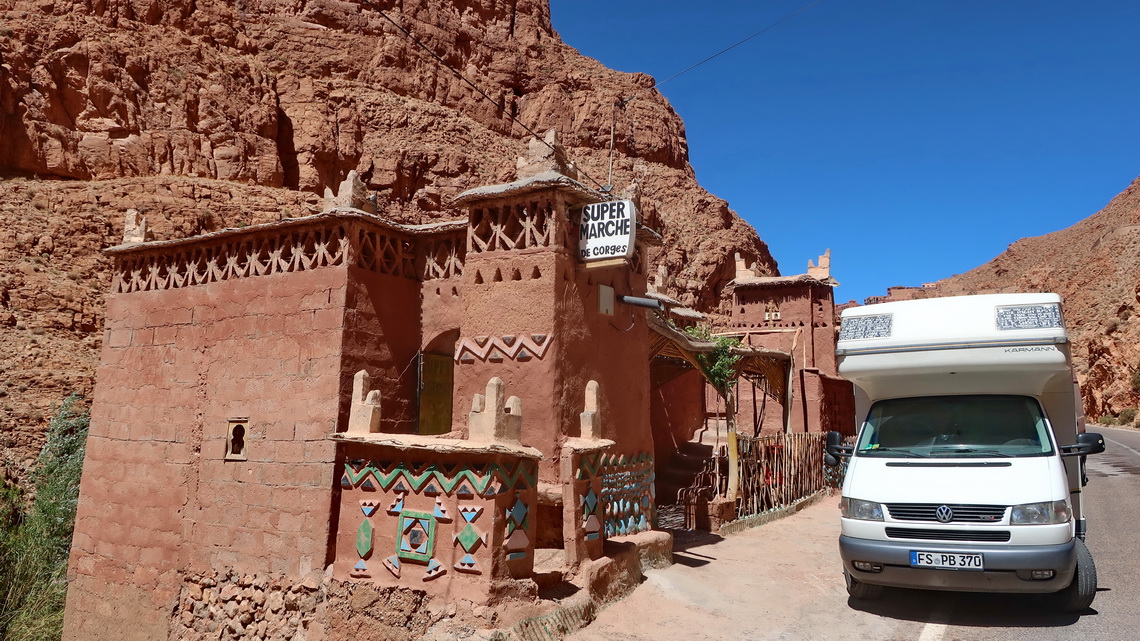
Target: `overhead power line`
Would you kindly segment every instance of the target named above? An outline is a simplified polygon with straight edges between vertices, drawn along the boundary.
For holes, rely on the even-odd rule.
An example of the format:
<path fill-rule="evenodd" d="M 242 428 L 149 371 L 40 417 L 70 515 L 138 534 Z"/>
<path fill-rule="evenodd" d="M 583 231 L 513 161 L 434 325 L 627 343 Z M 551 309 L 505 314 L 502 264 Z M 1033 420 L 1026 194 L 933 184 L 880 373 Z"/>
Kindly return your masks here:
<path fill-rule="evenodd" d="M 822 0 L 814 0 L 814 1 L 786 15 L 756 32 L 670 76 L 661 82 L 654 82 L 653 86 L 634 93 L 628 97 L 617 100 L 611 113 L 611 126 L 609 152 L 609 167 L 610 179 L 612 182 L 614 147 L 614 131 L 616 120 L 616 108 L 623 108 L 637 97 L 650 90 L 659 90 L 660 86 L 710 61 L 755 38 L 798 15 L 819 4 Z"/>
<path fill-rule="evenodd" d="M 612 185 L 604 186 L 590 175 L 566 155 L 564 150 L 560 151 L 508 110 L 503 104 L 493 98 L 395 20 L 369 0 L 363 1 L 403 34 L 418 47 L 426 52 L 439 63 L 486 100 L 557 155 L 561 154 L 564 160 L 573 166 L 577 172 L 592 182 L 600 189 L 608 193 Z M 670 76 L 661 82 L 655 82 L 653 86 L 617 101 L 616 106 L 623 107 L 646 91 L 657 89 L 662 85 L 734 49 L 819 4 L 823 0 L 816 0 L 788 14 L 750 35 Z M 615 113 L 611 113 L 610 168 L 610 181 L 612 176 Z"/>
<path fill-rule="evenodd" d="M 636 93 L 622 100 L 619 105 L 623 106 L 646 91 L 658 88 L 662 85 L 714 59 L 763 34 L 781 24 L 819 4 L 823 0 L 816 0 L 788 14 L 750 35 L 719 51 L 695 63 L 659 82 L 655 82 L 652 87 Z"/>

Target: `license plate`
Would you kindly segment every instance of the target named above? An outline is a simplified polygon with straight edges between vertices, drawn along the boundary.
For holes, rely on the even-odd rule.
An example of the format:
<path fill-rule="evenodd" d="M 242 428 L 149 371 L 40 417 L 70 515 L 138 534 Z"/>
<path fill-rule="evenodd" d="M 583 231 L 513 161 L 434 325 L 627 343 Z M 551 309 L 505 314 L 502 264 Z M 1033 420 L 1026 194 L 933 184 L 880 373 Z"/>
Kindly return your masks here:
<path fill-rule="evenodd" d="M 968 570 L 983 570 L 983 555 L 976 553 L 953 553 L 918 551 L 910 551 L 910 563 L 912 567 L 923 567 L 943 569 Z"/>

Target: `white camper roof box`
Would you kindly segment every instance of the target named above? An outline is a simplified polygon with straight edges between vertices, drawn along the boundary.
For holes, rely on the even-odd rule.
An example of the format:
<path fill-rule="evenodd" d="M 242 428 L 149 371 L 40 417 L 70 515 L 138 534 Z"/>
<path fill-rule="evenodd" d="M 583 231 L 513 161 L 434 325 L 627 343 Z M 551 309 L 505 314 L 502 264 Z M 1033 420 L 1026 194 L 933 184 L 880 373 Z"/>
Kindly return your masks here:
<path fill-rule="evenodd" d="M 1063 322 L 1060 295 L 1040 292 L 1036 294 L 999 294 L 922 299 L 863 306 L 844 310 L 837 348 L 840 374 L 875 398 L 924 394 L 924 390 L 937 389 L 944 393 L 1006 393 L 1039 394 L 1047 384 L 1061 380 L 1071 386 L 1068 338 Z"/>

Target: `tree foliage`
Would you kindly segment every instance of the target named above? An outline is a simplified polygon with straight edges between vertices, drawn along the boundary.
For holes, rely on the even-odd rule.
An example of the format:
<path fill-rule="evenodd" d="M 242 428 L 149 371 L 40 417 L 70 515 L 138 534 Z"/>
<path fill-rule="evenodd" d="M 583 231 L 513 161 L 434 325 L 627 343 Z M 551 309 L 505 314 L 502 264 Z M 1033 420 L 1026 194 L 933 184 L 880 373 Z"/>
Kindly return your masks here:
<path fill-rule="evenodd" d="M 736 366 L 742 357 L 732 353 L 732 348 L 740 346 L 740 340 L 724 336 L 713 336 L 710 330 L 705 327 L 690 327 L 685 330 L 688 335 L 695 340 L 714 343 L 716 347 L 712 352 L 697 353 L 697 360 L 705 377 L 723 398 L 729 393 L 736 381 L 737 375 Z"/>
<path fill-rule="evenodd" d="M 34 476 L 35 498 L 28 510 L 12 488 L 0 495 L 0 578 L 0 641 L 44 641 L 60 639 L 66 593 L 66 567 L 73 532 L 89 419 L 88 411 L 82 410 L 82 398 L 74 394 L 65 399 L 50 423 L 46 443 L 38 459 Z"/>

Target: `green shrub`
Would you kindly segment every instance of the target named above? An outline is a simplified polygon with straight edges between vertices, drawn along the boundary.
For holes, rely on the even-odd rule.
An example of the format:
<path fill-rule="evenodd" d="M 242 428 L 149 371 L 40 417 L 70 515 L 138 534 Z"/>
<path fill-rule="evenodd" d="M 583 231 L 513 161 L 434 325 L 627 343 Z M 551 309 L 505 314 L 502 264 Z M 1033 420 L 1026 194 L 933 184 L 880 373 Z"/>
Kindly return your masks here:
<path fill-rule="evenodd" d="M 1140 367 L 1137 370 L 1133 372 L 1131 379 L 1131 384 L 1133 391 L 1140 392 Z"/>
<path fill-rule="evenodd" d="M 1123 425 L 1129 425 L 1134 422 L 1137 414 L 1137 408 L 1127 408 L 1122 410 L 1121 410 L 1118 421 L 1118 424 Z"/>
<path fill-rule="evenodd" d="M 715 348 L 712 352 L 698 353 L 696 357 L 706 378 L 716 391 L 723 396 L 735 384 L 737 375 L 736 364 L 741 360 L 741 356 L 732 353 L 733 348 L 740 346 L 740 340 L 724 336 L 714 336 L 708 328 L 702 327 L 690 327 L 684 331 L 694 340 L 715 343 Z"/>
<path fill-rule="evenodd" d="M 66 589 L 66 566 L 73 531 L 89 416 L 82 408 L 81 396 L 73 395 L 66 398 L 50 422 L 46 443 L 38 459 L 34 477 L 35 499 L 25 515 L 18 496 L 5 495 L 0 502 L 0 517 L 6 505 L 9 510 L 4 521 L 0 523 L 0 639 L 7 641 L 40 641 L 57 640 L 61 636 Z"/>

